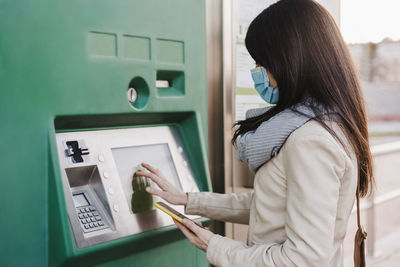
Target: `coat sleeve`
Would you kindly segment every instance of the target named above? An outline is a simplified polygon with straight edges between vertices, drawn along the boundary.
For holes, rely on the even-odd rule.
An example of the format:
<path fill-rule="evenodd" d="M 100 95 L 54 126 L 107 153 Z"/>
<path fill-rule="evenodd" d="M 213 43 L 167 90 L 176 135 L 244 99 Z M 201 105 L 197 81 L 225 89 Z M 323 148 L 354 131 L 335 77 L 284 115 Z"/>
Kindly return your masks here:
<path fill-rule="evenodd" d="M 305 136 L 299 136 L 288 140 L 284 150 L 282 149 L 285 173 L 287 178 L 287 194 L 286 203 L 287 213 L 285 225 L 286 240 L 281 243 L 273 243 L 266 239 L 264 243 L 254 245 L 250 247 L 240 242 L 216 235 L 211 238 L 207 251 L 207 258 L 211 264 L 218 266 L 306 266 L 313 267 L 328 266 L 333 249 L 336 214 L 339 196 L 339 191 L 346 164 L 342 149 L 325 135 L 311 135 Z"/>
<path fill-rule="evenodd" d="M 195 214 L 221 221 L 244 224 L 248 224 L 249 222 L 250 207 L 253 195 L 253 191 L 241 194 L 222 194 L 206 192 L 194 193 L 188 193 L 188 202 L 185 208 L 185 213 L 190 214 Z"/>

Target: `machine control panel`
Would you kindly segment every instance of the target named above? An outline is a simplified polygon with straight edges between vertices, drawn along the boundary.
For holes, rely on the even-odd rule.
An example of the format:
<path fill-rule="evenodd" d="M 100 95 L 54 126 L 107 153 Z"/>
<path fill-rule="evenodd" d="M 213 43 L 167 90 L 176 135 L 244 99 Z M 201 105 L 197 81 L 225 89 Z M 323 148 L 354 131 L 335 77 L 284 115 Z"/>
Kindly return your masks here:
<path fill-rule="evenodd" d="M 86 233 L 103 229 L 108 228 L 108 227 L 96 207 L 90 200 L 85 192 L 80 192 L 78 193 L 74 193 L 73 196 L 74 203 L 76 208 L 76 212 L 78 216 L 82 230 Z"/>
<path fill-rule="evenodd" d="M 153 208 L 153 203 L 162 200 L 158 197 L 150 195 L 144 190 L 148 186 L 158 188 L 156 184 L 135 174 L 142 163 L 148 163 L 161 171 L 170 183 L 186 192 L 199 192 L 187 150 L 179 129 L 174 126 L 157 126 L 155 127 L 144 127 L 56 133 L 57 146 L 66 203 L 70 224 L 74 235 L 77 247 L 82 248 L 171 225 L 174 223 L 169 216 L 161 211 Z M 179 213 L 184 213 L 184 206 L 173 206 Z M 192 219 L 199 216 L 187 216 Z"/>

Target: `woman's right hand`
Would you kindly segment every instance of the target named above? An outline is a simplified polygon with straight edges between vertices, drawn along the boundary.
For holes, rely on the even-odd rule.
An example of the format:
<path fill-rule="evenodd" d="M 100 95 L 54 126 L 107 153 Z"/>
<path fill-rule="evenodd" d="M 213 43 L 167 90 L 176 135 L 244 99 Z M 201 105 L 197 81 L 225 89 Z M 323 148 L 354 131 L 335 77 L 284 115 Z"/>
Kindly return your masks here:
<path fill-rule="evenodd" d="M 142 166 L 150 172 L 142 172 L 138 171 L 137 174 L 143 176 L 147 177 L 157 184 L 161 190 L 155 189 L 157 188 L 147 187 L 146 190 L 147 192 L 153 195 L 156 195 L 162 198 L 168 202 L 175 205 L 187 205 L 187 196 L 185 192 L 177 188 L 168 181 L 159 170 L 148 164 L 142 162 Z"/>

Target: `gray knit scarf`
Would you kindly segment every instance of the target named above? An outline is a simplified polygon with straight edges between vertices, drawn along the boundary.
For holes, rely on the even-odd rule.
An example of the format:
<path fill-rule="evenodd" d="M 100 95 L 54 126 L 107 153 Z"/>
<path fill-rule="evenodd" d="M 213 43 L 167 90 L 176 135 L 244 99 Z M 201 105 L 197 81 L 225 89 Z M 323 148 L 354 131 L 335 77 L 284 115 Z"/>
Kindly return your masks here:
<path fill-rule="evenodd" d="M 311 106 L 304 103 L 302 103 L 286 109 L 272 117 L 268 120 L 264 122 L 254 131 L 250 131 L 238 138 L 237 145 L 237 159 L 242 162 L 247 162 L 250 169 L 254 174 L 257 171 L 259 167 L 277 155 L 290 134 L 298 128 L 316 116 Z M 249 118 L 258 116 L 268 111 L 271 107 L 251 109 L 246 112 L 246 119 Z"/>

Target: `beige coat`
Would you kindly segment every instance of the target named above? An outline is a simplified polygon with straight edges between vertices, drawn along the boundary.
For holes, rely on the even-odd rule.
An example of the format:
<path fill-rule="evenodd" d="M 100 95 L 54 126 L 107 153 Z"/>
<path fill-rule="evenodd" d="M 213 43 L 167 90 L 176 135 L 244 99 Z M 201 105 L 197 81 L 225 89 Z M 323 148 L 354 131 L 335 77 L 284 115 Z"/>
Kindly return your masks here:
<path fill-rule="evenodd" d="M 247 245 L 215 234 L 211 239 L 207 251 L 207 258 L 211 264 L 218 266 L 300 266 L 333 267 L 342 266 L 343 256 L 342 244 L 345 236 L 349 217 L 354 203 L 357 180 L 357 164 L 353 150 L 347 145 L 348 154 L 337 140 L 330 135 L 318 122 L 310 121 L 292 133 L 277 156 L 259 168 L 255 176 L 254 191 L 243 194 L 189 193 L 188 202 L 185 212 L 189 214 L 197 214 L 218 220 L 249 225 Z M 334 125 L 335 132 L 342 136 L 342 132 Z"/>

